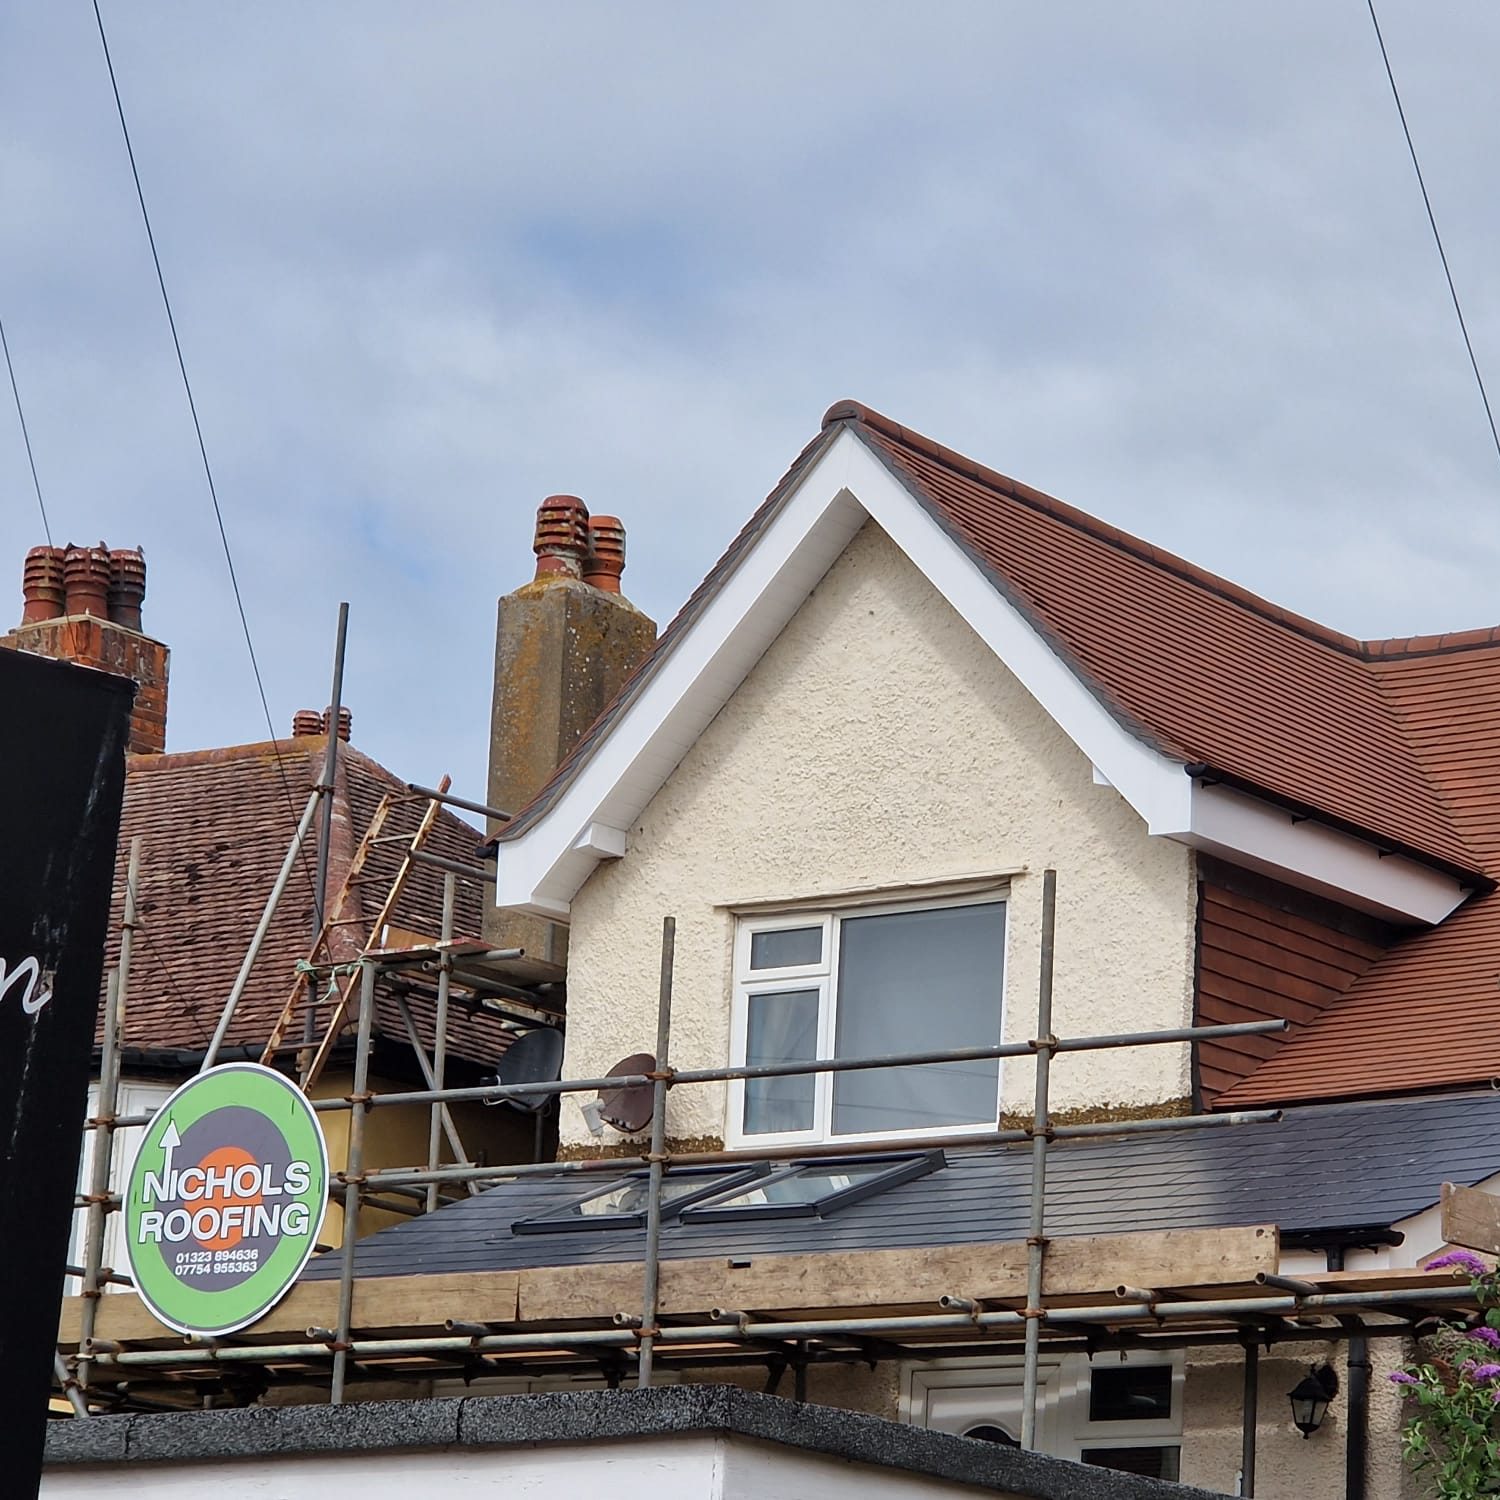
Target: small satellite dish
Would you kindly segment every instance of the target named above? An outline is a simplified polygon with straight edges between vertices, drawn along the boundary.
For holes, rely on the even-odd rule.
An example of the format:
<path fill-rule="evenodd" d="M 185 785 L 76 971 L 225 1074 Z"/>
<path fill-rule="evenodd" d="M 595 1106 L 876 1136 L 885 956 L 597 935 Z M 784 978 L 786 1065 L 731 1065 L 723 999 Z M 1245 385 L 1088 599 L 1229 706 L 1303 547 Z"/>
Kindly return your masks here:
<path fill-rule="evenodd" d="M 499 1061 L 496 1082 L 502 1085 L 555 1081 L 560 1075 L 564 1049 L 564 1039 L 561 1031 L 551 1027 L 539 1027 L 517 1036 Z M 551 1105 L 554 1095 L 536 1094 L 525 1096 L 517 1096 L 492 1102 L 506 1104 L 528 1113 L 539 1113 Z"/>
<path fill-rule="evenodd" d="M 647 1084 L 601 1090 L 599 1096 L 600 1115 L 608 1124 L 625 1133 L 639 1132 L 652 1119 L 654 1088 Z M 612 1067 L 606 1076 L 611 1077 L 645 1074 L 655 1070 L 656 1061 L 653 1055 L 641 1053 L 628 1056 Z"/>

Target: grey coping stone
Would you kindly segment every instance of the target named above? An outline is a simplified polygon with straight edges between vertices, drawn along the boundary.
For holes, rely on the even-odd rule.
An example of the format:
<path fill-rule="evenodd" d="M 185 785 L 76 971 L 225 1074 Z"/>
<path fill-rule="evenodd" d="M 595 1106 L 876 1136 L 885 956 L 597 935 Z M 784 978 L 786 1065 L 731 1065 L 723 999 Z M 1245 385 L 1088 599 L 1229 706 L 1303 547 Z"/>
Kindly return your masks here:
<path fill-rule="evenodd" d="M 46 1462 L 49 1467 L 97 1463 L 202 1462 L 339 1452 L 505 1447 L 631 1440 L 675 1434 L 732 1435 L 833 1458 L 1044 1500 L 1212 1500 L 1209 1492 L 891 1422 L 878 1417 L 715 1385 L 681 1385 L 640 1390 L 459 1398 L 98 1418 L 52 1423 L 47 1434 Z"/>
<path fill-rule="evenodd" d="M 75 1419 L 55 1420 L 48 1423 L 46 1437 L 46 1451 L 49 1455 L 57 1444 L 66 1449 L 69 1463 L 116 1463 L 126 1459 L 128 1435 L 134 1418 L 130 1416 L 97 1416 L 83 1420 Z"/>

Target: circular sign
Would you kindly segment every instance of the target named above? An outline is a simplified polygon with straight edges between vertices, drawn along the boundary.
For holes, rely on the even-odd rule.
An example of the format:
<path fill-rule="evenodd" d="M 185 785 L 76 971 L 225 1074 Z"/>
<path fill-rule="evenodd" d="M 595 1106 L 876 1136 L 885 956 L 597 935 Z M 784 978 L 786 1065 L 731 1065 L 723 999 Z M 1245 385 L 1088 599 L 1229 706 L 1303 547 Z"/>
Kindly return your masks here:
<path fill-rule="evenodd" d="M 219 1335 L 247 1327 L 269 1311 L 291 1287 L 312 1253 L 327 1203 L 329 1175 L 326 1143 L 316 1113 L 296 1083 L 260 1064 L 232 1063 L 211 1070 L 178 1087 L 153 1117 L 132 1165 L 124 1203 L 128 1256 L 136 1291 L 163 1324 L 185 1334 Z"/>

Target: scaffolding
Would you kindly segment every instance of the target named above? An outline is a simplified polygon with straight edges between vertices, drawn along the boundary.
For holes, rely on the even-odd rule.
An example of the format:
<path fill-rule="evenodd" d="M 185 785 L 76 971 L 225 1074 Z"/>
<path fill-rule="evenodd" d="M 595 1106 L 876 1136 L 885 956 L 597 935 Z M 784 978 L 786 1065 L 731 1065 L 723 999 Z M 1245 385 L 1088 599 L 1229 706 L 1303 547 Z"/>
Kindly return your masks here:
<path fill-rule="evenodd" d="M 119 966 L 109 975 L 98 1111 L 85 1128 L 102 1133 L 87 1191 L 74 1200 L 87 1216 L 76 1337 L 58 1354 L 57 1387 L 77 1415 L 122 1404 L 150 1408 L 155 1400 L 125 1388 L 144 1379 L 186 1383 L 188 1391 L 257 1368 L 260 1382 L 328 1383 L 330 1402 L 346 1401 L 351 1380 L 596 1369 L 611 1383 L 652 1384 L 658 1370 L 765 1364 L 770 1390 L 789 1368 L 800 1400 L 811 1364 L 1005 1354 L 1019 1349 L 1023 1365 L 1022 1446 L 1035 1447 L 1039 1375 L 1043 1353 L 1230 1345 L 1245 1350 L 1244 1494 L 1253 1492 L 1257 1354 L 1260 1344 L 1409 1336 L 1417 1320 L 1475 1307 L 1469 1287 L 1441 1274 L 1409 1271 L 1361 1276 L 1345 1271 L 1298 1279 L 1262 1269 L 1185 1294 L 1180 1285 L 1143 1287 L 1112 1280 L 1106 1265 L 1092 1294 L 1048 1295 L 1047 1168 L 1052 1144 L 1093 1137 L 1135 1138 L 1167 1132 L 1273 1126 L 1281 1112 L 1264 1110 L 1081 1124 L 1053 1123 L 1051 1060 L 1070 1053 L 1182 1044 L 1284 1030 L 1281 1020 L 1074 1037 L 1055 1036 L 1052 1018 L 1056 874 L 1044 872 L 1036 1034 L 1025 1041 L 867 1057 L 679 1070 L 670 1064 L 676 920 L 663 918 L 654 1066 L 637 1074 L 446 1087 L 444 1069 L 449 988 L 464 945 L 452 941 L 454 880 L 482 874 L 446 872 L 443 936 L 423 949 L 365 951 L 353 967 L 359 995 L 350 1093 L 310 1101 L 317 1112 L 349 1112 L 347 1160 L 331 1189 L 344 1205 L 335 1314 L 328 1326 L 309 1326 L 295 1339 L 248 1329 L 230 1338 L 180 1340 L 165 1330 L 131 1341 L 96 1336 L 103 1286 L 127 1280 L 101 1264 L 106 1215 L 121 1206 L 108 1181 L 111 1132 L 151 1117 L 117 1115 L 122 1010 L 128 991 L 140 861 L 138 842 L 130 855 Z M 662 1313 L 663 1181 L 671 1168 L 890 1154 L 888 1139 L 739 1150 L 671 1150 L 665 1117 L 672 1089 L 734 1081 L 1017 1058 L 1034 1060 L 1031 1121 L 1018 1128 L 923 1138 L 921 1149 L 1030 1145 L 1030 1178 L 1023 1296 L 974 1296 L 960 1280 L 916 1311 L 845 1317 L 719 1307 Z M 573 1318 L 475 1317 L 458 1290 L 442 1318 L 429 1316 L 399 1337 L 364 1335 L 357 1301 L 374 1283 L 355 1276 L 360 1209 L 400 1194 L 407 1213 L 441 1209 L 444 1193 L 534 1177 L 566 1182 L 641 1170 L 647 1174 L 638 1304 Z M 447 1109 L 458 1102 L 532 1101 L 634 1086 L 652 1090 L 649 1142 L 622 1140 L 621 1154 L 590 1159 L 483 1166 L 465 1161 Z M 434 960 L 438 971 L 438 1028 L 431 1060 L 406 1016 L 426 1087 L 373 1092 L 370 1074 L 376 987 L 382 975 Z M 430 1112 L 426 1161 L 412 1166 L 368 1168 L 365 1161 L 366 1124 L 372 1109 L 421 1106 Z M 445 1131 L 459 1162 L 442 1165 L 439 1149 Z M 421 794 L 450 801 L 445 788 Z"/>

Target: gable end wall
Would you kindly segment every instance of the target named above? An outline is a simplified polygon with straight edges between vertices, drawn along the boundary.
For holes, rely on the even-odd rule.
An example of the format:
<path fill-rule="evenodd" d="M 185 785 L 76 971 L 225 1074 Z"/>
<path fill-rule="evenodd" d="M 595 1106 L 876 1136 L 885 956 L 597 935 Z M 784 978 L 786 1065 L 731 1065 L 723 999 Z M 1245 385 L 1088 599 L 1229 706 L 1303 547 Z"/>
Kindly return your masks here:
<path fill-rule="evenodd" d="M 1043 868 L 1059 870 L 1054 1028 L 1062 1035 L 1183 1026 L 1191 1015 L 1196 888 L 1192 852 L 1178 843 L 1149 837 L 1139 817 L 1112 788 L 1095 785 L 1090 763 L 884 532 L 866 524 L 630 829 L 626 856 L 597 869 L 572 903 L 567 1076 L 598 1076 L 627 1054 L 653 1048 L 662 916 L 678 919 L 671 1060 L 678 1067 L 723 1065 L 729 1057 L 734 910 L 763 902 L 949 879 L 983 871 L 1022 869 L 1010 882 L 1004 1035 L 1008 1041 L 1034 1036 Z M 1062 1057 L 1052 1069 L 1054 1107 L 1064 1112 L 1184 1107 L 1189 1091 L 1187 1048 L 1176 1046 Z M 725 1134 L 724 1091 L 695 1085 L 672 1094 L 668 1133 L 676 1140 L 717 1140 Z M 1011 1067 L 1004 1086 L 1005 1111 L 1029 1110 L 1033 1077 L 1029 1061 Z M 561 1119 L 564 1154 L 593 1145 L 576 1104 L 567 1102 Z"/>

